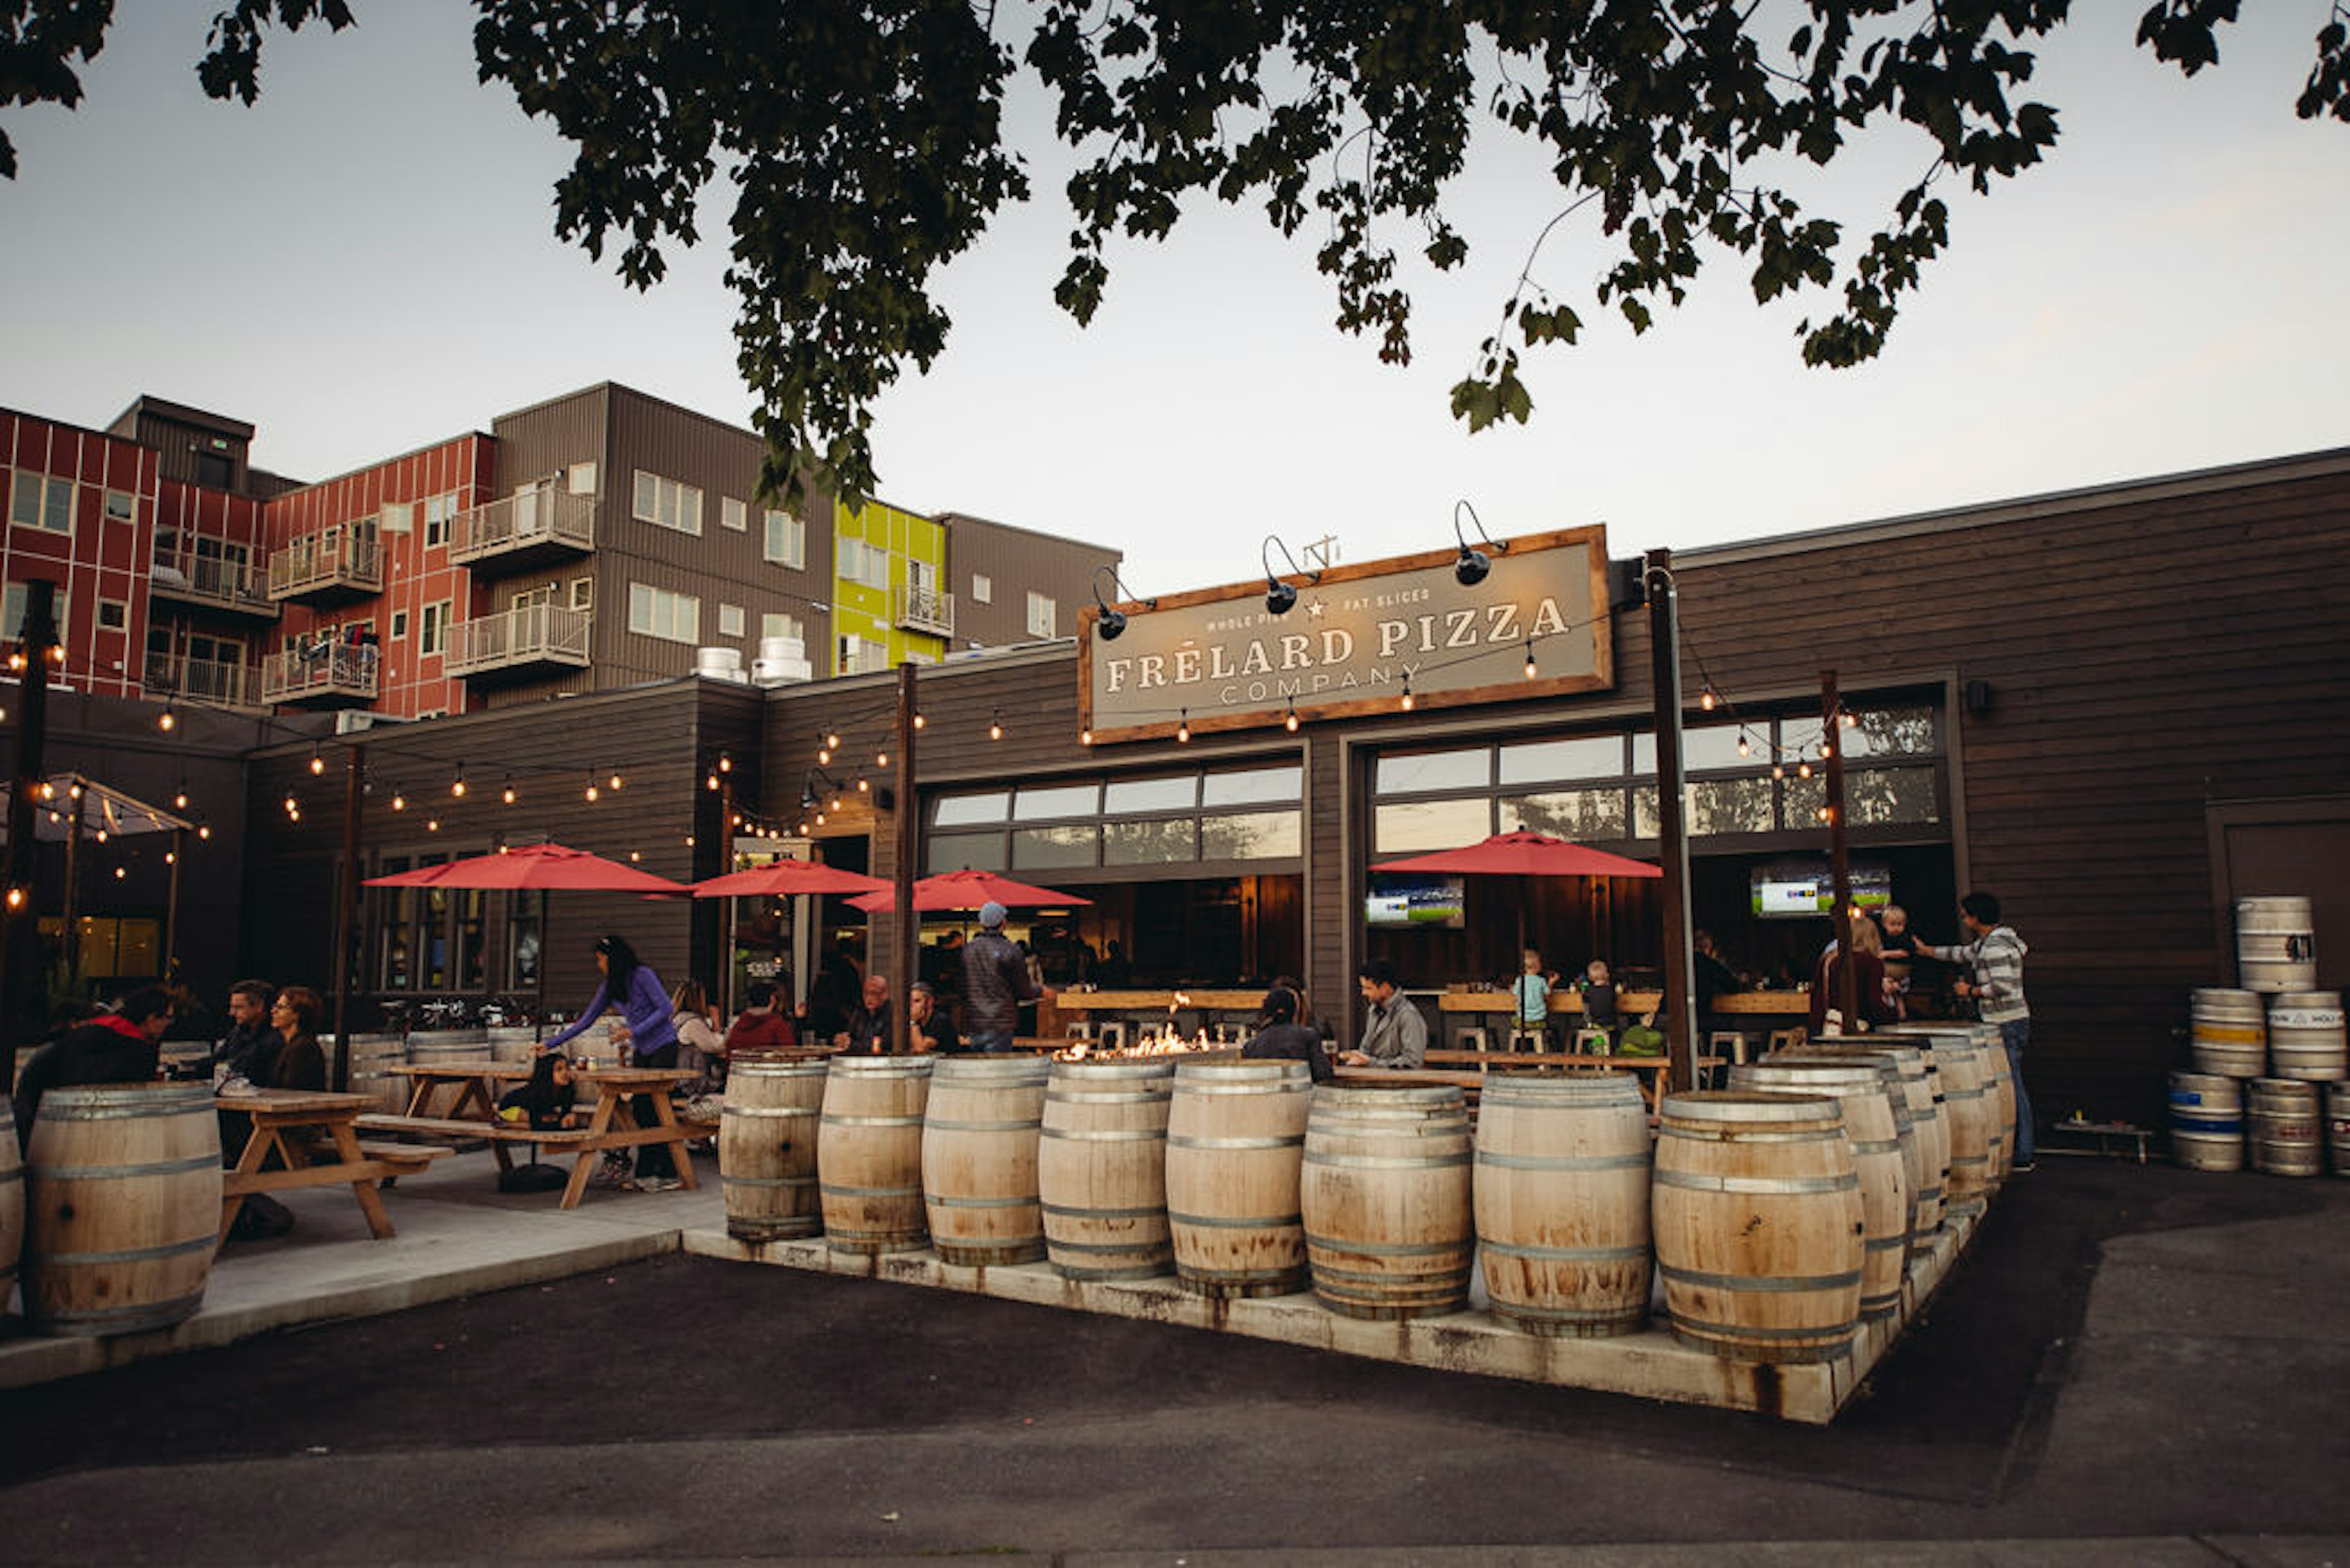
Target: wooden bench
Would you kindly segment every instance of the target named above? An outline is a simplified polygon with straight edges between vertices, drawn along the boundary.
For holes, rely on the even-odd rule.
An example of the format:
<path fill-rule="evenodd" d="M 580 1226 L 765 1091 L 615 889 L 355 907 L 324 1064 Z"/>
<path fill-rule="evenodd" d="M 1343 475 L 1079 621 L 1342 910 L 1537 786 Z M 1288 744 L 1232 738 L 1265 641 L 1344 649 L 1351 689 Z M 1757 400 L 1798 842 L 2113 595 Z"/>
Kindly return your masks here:
<path fill-rule="evenodd" d="M 413 1116 L 391 1113 L 368 1113 L 358 1117 L 355 1126 L 368 1132 L 396 1133 L 423 1137 L 443 1137 L 559 1146 L 578 1144 L 589 1136 L 584 1128 L 536 1129 L 524 1123 L 495 1122 L 464 1118 Z M 409 1149 L 415 1146 L 394 1146 Z"/>

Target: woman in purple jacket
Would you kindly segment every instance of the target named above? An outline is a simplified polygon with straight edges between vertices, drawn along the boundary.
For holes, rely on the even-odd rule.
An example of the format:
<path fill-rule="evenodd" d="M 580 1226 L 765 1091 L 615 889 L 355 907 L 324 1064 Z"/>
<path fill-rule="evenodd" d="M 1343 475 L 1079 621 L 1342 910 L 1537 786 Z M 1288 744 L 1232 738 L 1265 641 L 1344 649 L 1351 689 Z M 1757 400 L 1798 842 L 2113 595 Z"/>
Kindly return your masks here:
<path fill-rule="evenodd" d="M 622 1011 L 636 1066 L 675 1067 L 679 1047 L 670 997 L 655 972 L 639 961 L 627 940 L 614 933 L 599 939 L 595 947 L 596 962 L 604 981 L 577 1022 L 546 1042 L 544 1049 L 557 1050 L 579 1035 L 613 1006 Z M 680 1185 L 668 1144 L 655 1143 L 639 1147 L 633 1184 L 642 1190 L 665 1191 Z M 608 1151 L 598 1182 L 610 1186 L 629 1182 L 628 1156 L 620 1150 Z M 639 1096 L 631 1104 L 637 1126 L 648 1128 L 656 1123 L 650 1097 Z"/>

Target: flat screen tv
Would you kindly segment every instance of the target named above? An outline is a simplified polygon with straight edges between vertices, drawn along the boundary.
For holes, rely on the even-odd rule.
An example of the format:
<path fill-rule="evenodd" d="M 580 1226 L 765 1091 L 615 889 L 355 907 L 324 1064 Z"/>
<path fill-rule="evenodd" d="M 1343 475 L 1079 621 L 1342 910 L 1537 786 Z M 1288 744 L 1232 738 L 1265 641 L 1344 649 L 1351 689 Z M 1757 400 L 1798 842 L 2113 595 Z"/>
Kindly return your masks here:
<path fill-rule="evenodd" d="M 1374 874 L 1366 897 L 1365 923 L 1377 929 L 1462 929 L 1465 925 L 1464 880 L 1461 877 Z"/>
<path fill-rule="evenodd" d="M 1832 913 L 1833 884 L 1830 864 L 1825 857 L 1777 861 L 1755 867 L 1751 873 L 1752 912 L 1762 919 L 1797 919 L 1824 917 Z M 1891 902 L 1891 871 L 1886 863 L 1856 859 L 1847 867 L 1854 903 L 1863 909 L 1878 909 Z"/>

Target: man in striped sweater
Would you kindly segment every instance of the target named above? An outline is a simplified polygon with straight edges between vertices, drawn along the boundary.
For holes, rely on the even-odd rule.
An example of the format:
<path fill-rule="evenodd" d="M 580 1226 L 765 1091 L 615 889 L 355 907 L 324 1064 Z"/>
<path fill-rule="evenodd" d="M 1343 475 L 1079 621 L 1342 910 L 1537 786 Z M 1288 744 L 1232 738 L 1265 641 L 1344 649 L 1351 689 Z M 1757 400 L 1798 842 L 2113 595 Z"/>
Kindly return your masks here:
<path fill-rule="evenodd" d="M 2022 1057 L 2030 1038 L 2031 1017 L 2023 988 L 2023 962 L 2029 947 L 2012 928 L 2000 922 L 2001 903 L 1993 894 L 1974 890 L 1960 901 L 1960 920 L 1970 941 L 1949 947 L 1918 943 L 1918 950 L 1942 961 L 1970 964 L 1973 977 L 1953 982 L 1956 995 L 1977 1000 L 1981 1020 L 1999 1028 L 2011 1069 L 2015 1096 L 2014 1170 L 2032 1170 L 2035 1161 L 2034 1124 L 2022 1074 Z"/>

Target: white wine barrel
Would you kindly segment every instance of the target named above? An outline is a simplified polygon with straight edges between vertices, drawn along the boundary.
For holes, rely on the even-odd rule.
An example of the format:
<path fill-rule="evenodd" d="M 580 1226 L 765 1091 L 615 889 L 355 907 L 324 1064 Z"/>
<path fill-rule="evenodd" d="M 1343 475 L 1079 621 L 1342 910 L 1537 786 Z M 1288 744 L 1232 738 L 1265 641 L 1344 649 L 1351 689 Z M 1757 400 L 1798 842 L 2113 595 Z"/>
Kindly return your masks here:
<path fill-rule="evenodd" d="M 2262 996 L 2252 991 L 2209 988 L 2190 992 L 2190 1046 L 2196 1072 L 2248 1080 L 2265 1074 L 2267 1047 L 2265 1016 Z"/>
<path fill-rule="evenodd" d="M 1854 1153 L 1845 1131 L 1842 1106 L 1833 1098 L 1733 1090 L 1669 1094 L 1660 1107 L 1652 1201 L 1657 1264 L 1675 1336 L 1730 1359 L 1770 1363 L 1817 1362 L 1846 1354 L 1856 1336 L 1865 1270 L 1866 1211 Z"/>
<path fill-rule="evenodd" d="M 827 1245 L 831 1251 L 871 1256 L 921 1249 L 927 1241 L 920 1165 L 923 1119 L 935 1055 L 836 1056 L 829 1059 L 820 1116 L 818 1187 Z"/>
<path fill-rule="evenodd" d="M 1185 1287 L 1201 1295 L 1232 1299 L 1292 1293 L 1305 1289 L 1308 1274 L 1300 1196 L 1302 1163 L 1312 1086 L 1308 1067 L 1302 1062 L 1264 1060 L 1232 1063 L 1182 1063 L 1176 1068 L 1169 1115 L 1165 1177 L 1169 1219 L 1177 1275 Z"/>
<path fill-rule="evenodd" d="M 47 1333 L 78 1335 L 109 1335 L 166 1327 L 193 1315 L 202 1305 L 221 1224 L 224 1183 L 218 1127 L 209 1084 L 141 1083 L 54 1088 L 43 1096 L 26 1154 L 27 1210 L 21 1282 L 26 1316 Z"/>
<path fill-rule="evenodd" d="M 2248 991 L 2271 993 L 2313 990 L 2317 984 L 2312 900 L 2305 897 L 2258 897 L 2238 899 L 2234 905 L 2240 984 Z"/>
<path fill-rule="evenodd" d="M 1402 1319 L 1459 1312 L 1466 1306 L 1474 1252 L 1471 1135 L 1464 1096 L 1459 1087 L 1326 1084 L 1315 1088 L 1309 1115 L 1301 1185 L 1301 1208 L 1315 1293 L 1331 1312 L 1356 1318 Z"/>
<path fill-rule="evenodd" d="M 1044 1259 L 1045 1252 L 1038 1179 L 1039 1144 L 1049 1063 L 1028 1052 L 941 1056 L 933 1069 L 920 1145 L 923 1198 L 933 1249 L 943 1262 L 970 1267 L 1005 1266 Z"/>
<path fill-rule="evenodd" d="M 2350 1053 L 2345 1053 L 2345 1015 L 2342 994 L 2337 992 L 2286 992 L 2273 996 L 2267 1019 L 2271 1073 L 2274 1077 L 2314 1081 L 2336 1081 L 2350 1077 Z"/>
<path fill-rule="evenodd" d="M 2184 1168 L 2229 1173 L 2241 1169 L 2246 1159 L 2241 1082 L 2235 1077 L 2211 1074 L 2174 1071 L 2169 1075 L 2170 1144 L 2174 1160 Z"/>
<path fill-rule="evenodd" d="M 1496 1075 L 1482 1094 L 1474 1138 L 1473 1210 L 1480 1261 L 1492 1314 L 1528 1333 L 1549 1337 L 1596 1337 L 1637 1332 L 1646 1321 L 1652 1278 L 1649 1210 L 1651 1153 L 1644 1098 L 1632 1074 L 1558 1078 Z"/>

